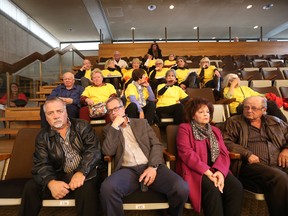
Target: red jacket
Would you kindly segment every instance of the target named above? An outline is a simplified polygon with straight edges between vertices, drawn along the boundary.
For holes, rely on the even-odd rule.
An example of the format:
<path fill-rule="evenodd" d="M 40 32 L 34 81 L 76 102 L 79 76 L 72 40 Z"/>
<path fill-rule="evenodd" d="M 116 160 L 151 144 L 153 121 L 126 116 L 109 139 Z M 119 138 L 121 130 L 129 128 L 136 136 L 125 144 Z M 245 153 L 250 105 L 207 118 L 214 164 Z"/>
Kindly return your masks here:
<path fill-rule="evenodd" d="M 177 144 L 178 158 L 176 168 L 176 172 L 183 177 L 184 180 L 188 183 L 190 191 L 189 192 L 189 197 L 192 204 L 193 208 L 196 212 L 200 212 L 201 206 L 201 189 L 202 177 L 205 171 L 211 168 L 207 164 L 208 159 L 207 150 L 206 140 L 195 140 L 190 123 L 184 123 L 179 126 L 177 137 Z M 219 145 L 220 153 L 218 157 L 212 167 L 212 168 L 216 169 L 222 173 L 226 177 L 229 171 L 230 162 L 229 153 L 224 143 L 220 130 L 212 125 L 212 129 L 215 135 Z"/>

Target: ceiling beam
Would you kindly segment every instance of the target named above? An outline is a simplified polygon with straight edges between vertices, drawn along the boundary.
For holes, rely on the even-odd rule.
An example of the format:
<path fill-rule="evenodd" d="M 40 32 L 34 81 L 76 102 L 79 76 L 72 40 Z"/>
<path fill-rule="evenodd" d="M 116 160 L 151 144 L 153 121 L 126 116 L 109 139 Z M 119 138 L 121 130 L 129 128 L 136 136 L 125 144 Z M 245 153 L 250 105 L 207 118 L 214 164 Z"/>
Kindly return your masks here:
<path fill-rule="evenodd" d="M 266 34 L 265 35 L 266 38 L 270 38 L 288 29 L 288 22 L 286 22 L 278 26 Z"/>
<path fill-rule="evenodd" d="M 101 38 L 100 32 L 100 28 L 103 35 L 103 41 L 106 42 L 110 42 L 113 40 L 113 36 L 110 28 L 108 24 L 108 21 L 105 15 L 101 1 L 102 0 L 82 0 L 97 30 Z"/>

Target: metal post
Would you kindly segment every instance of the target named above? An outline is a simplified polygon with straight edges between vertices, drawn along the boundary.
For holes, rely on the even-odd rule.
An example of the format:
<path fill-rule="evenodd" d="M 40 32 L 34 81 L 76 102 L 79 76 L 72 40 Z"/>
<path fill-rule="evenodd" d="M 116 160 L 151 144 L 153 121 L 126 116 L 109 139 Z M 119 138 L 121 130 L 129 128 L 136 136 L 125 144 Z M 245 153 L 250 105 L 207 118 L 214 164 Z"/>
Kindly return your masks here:
<path fill-rule="evenodd" d="M 230 43 L 232 41 L 231 34 L 231 27 L 229 27 L 229 37 Z"/>
<path fill-rule="evenodd" d="M 10 95 L 11 91 L 10 86 L 10 76 L 9 72 L 6 72 L 6 78 L 7 92 L 6 91 L 7 95 L 7 99 L 6 102 L 7 100 L 6 105 L 8 107 L 10 107 Z"/>
<path fill-rule="evenodd" d="M 43 62 L 39 61 L 39 74 L 40 82 L 40 86 L 42 86 L 43 73 L 42 72 L 42 63 Z"/>
<path fill-rule="evenodd" d="M 197 41 L 200 42 L 200 30 L 198 26 L 197 29 Z"/>
<path fill-rule="evenodd" d="M 167 43 L 167 27 L 165 27 L 165 40 Z"/>
<path fill-rule="evenodd" d="M 260 30 L 260 41 L 263 41 L 263 29 L 261 25 Z"/>

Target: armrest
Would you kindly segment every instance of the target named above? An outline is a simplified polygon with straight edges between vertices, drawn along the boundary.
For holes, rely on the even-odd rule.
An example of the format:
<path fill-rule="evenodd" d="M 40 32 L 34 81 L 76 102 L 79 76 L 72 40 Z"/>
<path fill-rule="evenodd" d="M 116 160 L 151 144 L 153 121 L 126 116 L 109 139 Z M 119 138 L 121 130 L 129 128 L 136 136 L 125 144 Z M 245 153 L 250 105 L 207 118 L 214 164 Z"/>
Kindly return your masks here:
<path fill-rule="evenodd" d="M 109 156 L 105 155 L 104 157 L 104 161 L 108 162 L 112 162 L 112 156 Z"/>
<path fill-rule="evenodd" d="M 240 160 L 241 159 L 241 155 L 239 153 L 235 153 L 231 152 L 229 154 L 230 159 Z"/>
<path fill-rule="evenodd" d="M 270 76 L 265 79 L 267 80 L 273 80 L 278 76 L 276 75 L 270 75 Z"/>
<path fill-rule="evenodd" d="M 6 160 L 10 158 L 11 157 L 11 153 L 0 153 L 0 161 Z"/>
<path fill-rule="evenodd" d="M 164 149 L 163 152 L 165 161 L 175 161 L 176 159 L 176 157 L 172 154 L 167 151 L 167 149 Z"/>

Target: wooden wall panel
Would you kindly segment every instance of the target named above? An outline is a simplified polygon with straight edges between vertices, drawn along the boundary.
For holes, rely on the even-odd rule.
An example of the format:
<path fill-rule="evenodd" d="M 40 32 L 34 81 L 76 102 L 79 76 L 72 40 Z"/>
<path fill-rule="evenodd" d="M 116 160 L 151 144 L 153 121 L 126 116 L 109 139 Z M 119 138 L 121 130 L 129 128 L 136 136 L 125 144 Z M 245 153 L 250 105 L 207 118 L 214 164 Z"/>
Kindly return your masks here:
<path fill-rule="evenodd" d="M 243 54 L 246 55 L 279 54 L 288 54 L 288 42 L 184 42 L 180 43 L 174 42 L 168 43 L 159 43 L 159 46 L 162 51 L 162 55 L 166 56 L 172 53 L 179 56 L 188 55 L 188 56 L 193 55 L 239 55 Z M 121 51 L 121 57 L 128 56 L 143 56 L 147 53 L 149 46 L 150 48 L 151 43 L 125 43 L 123 44 L 100 44 L 99 49 L 99 57 L 112 57 L 115 50 Z"/>

